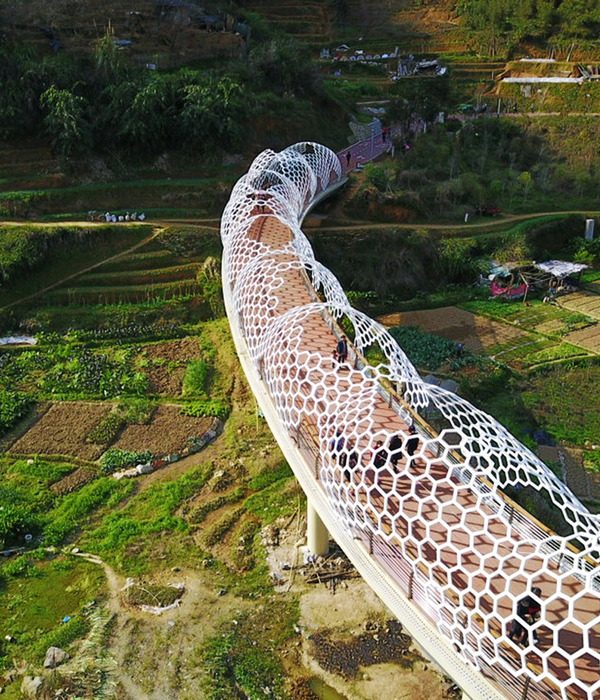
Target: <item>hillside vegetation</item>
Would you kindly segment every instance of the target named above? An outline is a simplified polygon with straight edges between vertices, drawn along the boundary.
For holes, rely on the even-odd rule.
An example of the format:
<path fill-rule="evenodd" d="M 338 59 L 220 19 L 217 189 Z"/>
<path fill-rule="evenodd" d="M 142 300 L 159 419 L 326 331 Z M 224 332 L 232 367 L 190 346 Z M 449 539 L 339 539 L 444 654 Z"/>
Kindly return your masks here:
<path fill-rule="evenodd" d="M 600 433 L 594 393 L 600 374 L 600 337 L 590 299 L 597 297 L 600 244 L 583 239 L 584 218 L 598 214 L 600 158 L 597 147 L 598 84 L 508 95 L 510 109 L 562 112 L 560 116 L 488 116 L 507 99 L 491 90 L 506 58 L 555 52 L 576 61 L 594 55 L 598 11 L 573 0 L 472 2 L 404 0 L 242 1 L 237 4 L 138 1 L 132 6 L 98 0 L 0 3 L 0 334 L 35 334 L 38 345 L 0 349 L 0 547 L 16 551 L 0 565 L 0 671 L 3 696 L 17 700 L 24 675 L 45 674 L 42 696 L 106 698 L 310 698 L 317 651 L 325 658 L 343 644 L 301 628 L 301 596 L 293 586 L 298 544 L 304 531 L 304 497 L 259 411 L 238 363 L 222 305 L 219 218 L 232 186 L 258 151 L 312 138 L 337 150 L 347 146 L 352 126 L 373 120 L 364 107 L 387 107 L 381 123 L 400 128 L 389 154 L 352 172 L 346 189 L 317 211 L 309 234 L 316 258 L 336 273 L 352 304 L 373 316 L 383 314 L 419 372 L 457 381 L 461 394 L 499 419 L 534 450 L 534 434 L 544 431 L 578 456 L 583 495 L 597 511 Z M 553 257 L 590 264 L 579 301 L 544 304 L 543 290 L 531 291 L 526 304 L 489 299 L 489 288 L 473 286 L 490 264 Z M 416 75 L 391 82 L 398 59 L 373 64 L 317 58 L 321 48 L 346 43 L 354 51 L 436 58 L 449 69 L 444 76 Z M 454 690 L 412 652 L 382 674 L 405 697 L 453 697 Z M 366 603 L 362 590 L 344 612 L 334 588 L 320 592 L 319 608 L 345 624 L 341 637 L 360 639 L 364 630 L 353 625 Z M 561 522 L 534 493 L 514 494 L 551 528 Z M 49 645 L 62 646 L 73 659 L 52 673 L 41 669 Z M 107 224 L 100 215 L 145 211 L 147 220 Z M 336 681 L 351 694 L 379 670 Z M 153 472 L 119 480 L 110 475 L 149 463 Z M 183 606 L 160 618 L 140 609 L 155 604 Z M 428 331 L 426 325 L 436 307 L 448 325 Z M 383 620 L 360 620 L 366 630 L 384 630 Z M 455 347 L 469 335 L 474 341 L 459 358 Z M 287 549 L 274 551 L 288 528 Z M 365 349 L 372 363 L 382 360 L 373 349 Z M 399 686 L 403 670 L 414 685 Z M 475 213 L 496 210 L 493 220 Z"/>

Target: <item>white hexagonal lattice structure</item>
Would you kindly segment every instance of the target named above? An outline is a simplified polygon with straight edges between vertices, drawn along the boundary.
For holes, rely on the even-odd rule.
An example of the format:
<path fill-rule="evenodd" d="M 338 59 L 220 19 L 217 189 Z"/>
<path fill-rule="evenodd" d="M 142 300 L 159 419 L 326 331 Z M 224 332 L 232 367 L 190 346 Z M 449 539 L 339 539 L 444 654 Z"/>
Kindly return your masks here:
<path fill-rule="evenodd" d="M 299 223 L 312 202 L 342 177 L 339 158 L 320 144 L 300 143 L 279 153 L 264 151 L 235 186 L 222 218 L 223 278 L 234 304 L 229 317 L 243 335 L 251 360 L 277 409 L 278 417 L 304 455 L 306 467 L 326 492 L 330 508 L 349 531 L 364 541 L 376 565 L 385 569 L 464 660 L 494 680 L 509 697 L 591 699 L 600 696 L 600 623 L 599 516 L 591 514 L 550 470 L 495 420 L 456 395 L 423 382 L 400 347 L 381 325 L 351 307 L 335 275 L 318 263 Z M 561 511 L 568 534 L 560 536 L 548 530 L 503 494 L 504 489 L 527 486 L 543 491 L 549 502 Z M 518 645 L 508 637 L 520 601 L 536 587 L 541 588 L 541 611 L 532 625 L 522 621 L 523 642 Z M 352 329 L 348 361 L 339 366 L 331 354 L 343 327 Z M 377 366 L 367 365 L 361 352 L 376 345 L 383 359 Z M 412 429 L 419 444 L 411 450 Z"/>

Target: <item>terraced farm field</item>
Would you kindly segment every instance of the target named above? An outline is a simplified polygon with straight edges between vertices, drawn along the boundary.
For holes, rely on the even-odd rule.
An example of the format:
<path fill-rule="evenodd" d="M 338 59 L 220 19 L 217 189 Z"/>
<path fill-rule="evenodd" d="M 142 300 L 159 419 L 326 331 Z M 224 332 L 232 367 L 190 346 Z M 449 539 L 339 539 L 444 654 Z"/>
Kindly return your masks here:
<path fill-rule="evenodd" d="M 482 317 L 455 307 L 445 307 L 423 311 L 406 312 L 401 314 L 392 314 L 381 317 L 379 321 L 388 326 L 417 326 L 426 331 L 456 342 L 462 342 L 469 349 L 475 352 L 485 350 L 490 347 L 506 343 L 515 339 L 519 342 L 525 342 L 529 337 L 525 331 Z"/>
<path fill-rule="evenodd" d="M 494 301 L 486 302 L 466 302 L 463 309 L 452 307 L 385 315 L 378 320 L 387 326 L 417 326 L 423 330 L 464 345 L 471 351 L 484 354 L 516 368 L 525 370 L 554 361 L 581 358 L 600 352 L 600 326 L 595 319 L 573 310 L 535 302 L 528 306 L 518 302 L 507 304 Z"/>

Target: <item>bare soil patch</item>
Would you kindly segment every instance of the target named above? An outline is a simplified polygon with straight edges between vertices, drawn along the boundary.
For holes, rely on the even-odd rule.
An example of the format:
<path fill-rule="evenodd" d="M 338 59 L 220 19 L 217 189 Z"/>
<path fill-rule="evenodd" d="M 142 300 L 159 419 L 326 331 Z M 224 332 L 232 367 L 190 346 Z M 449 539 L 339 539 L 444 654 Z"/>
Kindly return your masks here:
<path fill-rule="evenodd" d="M 142 348 L 144 358 L 148 360 L 148 367 L 143 369 L 149 380 L 149 393 L 168 396 L 179 396 L 182 392 L 182 382 L 187 362 L 193 359 L 199 359 L 202 355 L 197 340 L 193 338 L 187 337 L 182 339 L 173 341 L 144 346 Z"/>
<path fill-rule="evenodd" d="M 387 314 L 376 319 L 386 327 L 405 326 L 417 326 L 425 331 L 456 342 L 461 342 L 470 350 L 476 352 L 497 345 L 505 343 L 515 338 L 528 338 L 527 333 L 512 326 L 488 319 L 454 307 L 446 307 L 421 311 Z"/>
<path fill-rule="evenodd" d="M 70 474 L 51 485 L 50 489 L 55 495 L 63 496 L 76 490 L 95 478 L 97 477 L 97 473 L 91 469 L 85 468 L 78 468 Z"/>
<path fill-rule="evenodd" d="M 129 425 L 122 433 L 117 442 L 112 445 L 113 448 L 138 451 L 149 450 L 157 455 L 163 455 L 181 452 L 188 444 L 189 438 L 200 437 L 209 430 L 212 423 L 212 418 L 198 418 L 181 415 L 180 411 L 181 407 L 176 405 L 159 405 L 147 425 Z"/>
<path fill-rule="evenodd" d="M 91 429 L 97 425 L 111 410 L 111 406 L 107 404 L 77 401 L 53 403 L 46 413 L 19 439 L 10 447 L 9 452 L 22 454 L 63 455 L 90 461 L 97 460 L 105 450 L 104 446 L 87 443 L 86 438 Z"/>
<path fill-rule="evenodd" d="M 263 532 L 263 541 L 268 553 L 267 561 L 277 590 L 284 595 L 291 593 L 299 596 L 300 610 L 297 640 L 283 654 L 283 663 L 297 698 L 316 698 L 310 691 L 310 678 L 317 678 L 349 700 L 398 700 L 405 697 L 414 700 L 437 700 L 460 697 L 460 693 L 454 684 L 421 655 L 398 621 L 354 569 L 336 545 L 332 542 L 331 566 L 319 559 L 315 564 L 304 564 L 303 534 L 306 526 L 305 519 L 298 514 L 291 522 L 277 521 Z M 315 570 L 321 571 L 322 582 L 313 583 Z M 340 577 L 331 576 L 335 568 Z"/>

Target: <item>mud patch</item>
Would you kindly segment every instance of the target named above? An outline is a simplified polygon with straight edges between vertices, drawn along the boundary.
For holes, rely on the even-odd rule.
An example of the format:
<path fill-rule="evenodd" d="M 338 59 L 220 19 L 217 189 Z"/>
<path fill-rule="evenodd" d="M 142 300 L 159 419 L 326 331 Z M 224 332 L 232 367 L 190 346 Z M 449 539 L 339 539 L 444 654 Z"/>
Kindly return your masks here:
<path fill-rule="evenodd" d="M 329 630 L 321 631 L 313 635 L 311 640 L 314 651 L 314 656 L 319 665 L 327 671 L 341 676 L 346 679 L 357 678 L 360 668 L 376 664 L 391 662 L 398 663 L 405 668 L 410 668 L 414 660 L 410 652 L 411 642 L 411 637 L 403 633 L 402 625 L 398 620 L 390 619 L 383 624 L 376 622 L 367 623 L 365 633 L 348 640 L 335 639 L 335 633 Z"/>

